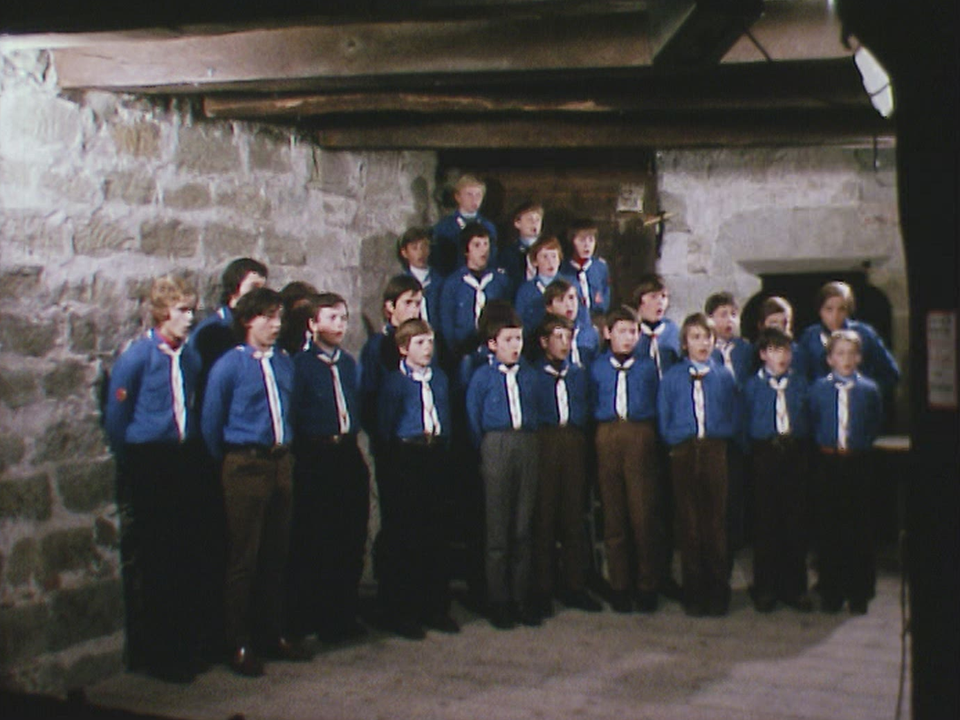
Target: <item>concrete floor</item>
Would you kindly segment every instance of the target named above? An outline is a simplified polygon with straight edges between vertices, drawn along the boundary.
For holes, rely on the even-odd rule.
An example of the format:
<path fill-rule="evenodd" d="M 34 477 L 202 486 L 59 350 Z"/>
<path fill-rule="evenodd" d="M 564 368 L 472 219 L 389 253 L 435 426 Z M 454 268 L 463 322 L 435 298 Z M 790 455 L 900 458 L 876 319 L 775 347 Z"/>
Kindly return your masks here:
<path fill-rule="evenodd" d="M 424 642 L 411 642 L 374 631 L 360 643 L 322 649 L 310 664 L 269 663 L 266 677 L 252 680 L 235 676 L 223 666 L 207 671 L 190 686 L 175 686 L 128 672 L 86 689 L 90 703 L 182 718 L 224 720 L 240 712 L 247 720 L 368 720 L 445 719 L 480 720 L 575 719 L 726 720 L 878 720 L 909 717 L 909 684 L 905 689 L 902 714 L 896 715 L 901 668 L 901 619 L 899 578 L 895 572 L 880 572 L 877 595 L 866 616 L 807 614 L 781 609 L 765 616 L 754 612 L 745 592 L 749 560 L 738 557 L 731 614 L 724 619 L 688 619 L 677 603 L 669 602 L 655 615 L 590 614 L 564 609 L 541 627 L 502 632 L 455 604 L 454 615 L 464 624 L 462 633 L 453 637 L 430 633 Z"/>

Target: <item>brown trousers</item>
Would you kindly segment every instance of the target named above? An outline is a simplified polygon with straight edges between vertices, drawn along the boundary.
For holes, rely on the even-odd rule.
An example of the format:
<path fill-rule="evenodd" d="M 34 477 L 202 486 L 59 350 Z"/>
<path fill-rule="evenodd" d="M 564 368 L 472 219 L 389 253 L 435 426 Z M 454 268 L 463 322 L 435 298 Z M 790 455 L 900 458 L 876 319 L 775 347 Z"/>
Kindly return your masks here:
<path fill-rule="evenodd" d="M 617 421 L 598 424 L 596 436 L 598 478 L 603 514 L 604 538 L 607 556 L 609 581 L 614 591 L 628 590 L 633 584 L 639 592 L 652 592 L 657 590 L 662 574 L 660 566 L 663 556 L 661 527 L 658 515 L 659 495 L 655 430 L 652 422 L 636 422 Z"/>
<path fill-rule="evenodd" d="M 729 563 L 727 541 L 727 511 L 728 489 L 727 466 L 727 441 L 722 438 L 689 439 L 671 449 L 671 471 L 681 554 L 682 582 L 685 604 L 723 604 L 729 598 Z"/>
<path fill-rule="evenodd" d="M 534 520 L 534 590 L 543 597 L 551 597 L 554 589 L 555 549 L 558 539 L 561 545 L 560 577 L 563 590 L 576 592 L 584 589 L 584 568 L 586 560 L 586 542 L 584 524 L 586 469 L 586 441 L 583 431 L 577 427 L 541 427 L 538 432 L 540 445 L 537 502 Z"/>

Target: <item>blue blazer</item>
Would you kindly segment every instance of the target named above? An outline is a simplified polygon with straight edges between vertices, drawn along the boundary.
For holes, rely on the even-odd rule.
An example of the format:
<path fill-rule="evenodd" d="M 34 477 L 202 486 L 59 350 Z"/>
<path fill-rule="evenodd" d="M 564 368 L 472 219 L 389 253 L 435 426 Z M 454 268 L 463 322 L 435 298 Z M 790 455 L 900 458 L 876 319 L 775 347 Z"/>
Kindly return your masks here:
<path fill-rule="evenodd" d="M 673 446 L 697 436 L 697 427 L 693 395 L 694 384 L 689 372 L 693 366 L 689 359 L 685 358 L 665 373 L 660 384 L 657 402 L 659 427 L 661 436 L 668 445 Z M 706 437 L 728 439 L 741 441 L 741 401 L 733 374 L 722 365 L 710 360 L 708 364 L 710 370 L 702 380 L 704 392 Z"/>

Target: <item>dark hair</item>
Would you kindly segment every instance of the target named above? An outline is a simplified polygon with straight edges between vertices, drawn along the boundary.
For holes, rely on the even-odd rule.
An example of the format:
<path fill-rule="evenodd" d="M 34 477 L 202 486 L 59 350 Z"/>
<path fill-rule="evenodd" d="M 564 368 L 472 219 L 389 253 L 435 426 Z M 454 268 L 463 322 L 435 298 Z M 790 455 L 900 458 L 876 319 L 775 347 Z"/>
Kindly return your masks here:
<path fill-rule="evenodd" d="M 411 339 L 416 336 L 434 332 L 431 326 L 427 321 L 420 318 L 412 318 L 405 321 L 397 328 L 394 339 L 398 348 L 407 348 Z"/>
<path fill-rule="evenodd" d="M 841 281 L 832 281 L 823 285 L 820 289 L 817 296 L 817 307 L 818 311 L 824 304 L 829 299 L 833 297 L 840 297 L 844 302 L 848 315 L 854 315 L 856 307 L 854 294 L 849 284 Z"/>
<path fill-rule="evenodd" d="M 500 332 L 504 329 L 522 328 L 522 322 L 520 317 L 516 310 L 511 305 L 507 305 L 504 309 L 491 316 L 488 316 L 483 325 L 484 329 L 484 333 L 481 339 L 485 342 L 496 339 Z"/>
<path fill-rule="evenodd" d="M 756 348 L 758 351 L 770 348 L 792 348 L 792 336 L 776 327 L 768 327 L 761 330 L 758 334 L 756 341 Z"/>
<path fill-rule="evenodd" d="M 575 327 L 574 322 L 567 317 L 547 314 L 544 319 L 537 328 L 536 333 L 538 339 L 547 338 L 558 328 L 561 328 L 573 331 Z"/>
<path fill-rule="evenodd" d="M 310 297 L 318 292 L 314 286 L 303 281 L 292 281 L 283 287 L 279 292 L 283 302 L 284 310 L 281 329 L 277 343 L 291 355 L 301 350 L 304 346 L 308 328 L 308 321 L 316 314 L 311 312 L 308 303 Z"/>
<path fill-rule="evenodd" d="M 336 293 L 328 292 L 311 294 L 302 300 L 302 305 L 308 319 L 315 319 L 320 309 L 327 307 L 335 307 L 342 304 L 347 308 L 347 302 L 342 296 Z"/>
<path fill-rule="evenodd" d="M 612 330 L 616 323 L 622 321 L 631 322 L 638 325 L 638 317 L 632 308 L 623 305 L 610 311 L 605 317 L 605 326 L 608 330 Z"/>
<path fill-rule="evenodd" d="M 481 311 L 477 322 L 478 336 L 484 343 L 488 338 L 487 328 L 490 324 L 510 317 L 511 313 L 515 313 L 515 309 L 509 301 L 502 299 L 497 299 L 493 300 L 489 300 Z"/>
<path fill-rule="evenodd" d="M 397 242 L 397 255 L 398 259 L 402 265 L 407 266 L 407 262 L 400 253 L 408 245 L 421 240 L 431 240 L 431 232 L 429 228 L 423 227 L 411 227 L 404 232 Z"/>
<path fill-rule="evenodd" d="M 490 233 L 486 226 L 478 222 L 471 222 L 466 224 L 459 234 L 459 242 L 461 254 L 465 255 L 469 244 L 472 239 L 476 237 L 484 237 L 490 240 Z"/>
<path fill-rule="evenodd" d="M 634 290 L 632 297 L 634 308 L 640 306 L 643 295 L 654 292 L 660 292 L 666 290 L 666 285 L 661 275 L 654 273 L 649 273 L 640 276 L 638 283 Z"/>
<path fill-rule="evenodd" d="M 387 282 L 382 295 L 382 302 L 396 302 L 405 292 L 422 292 L 422 285 L 416 278 L 410 275 L 403 274 L 394 276 Z"/>
<path fill-rule="evenodd" d="M 688 330 L 694 327 L 699 327 L 705 330 L 716 339 L 716 330 L 713 321 L 703 313 L 698 312 L 688 315 L 684 320 L 680 329 L 681 350 L 686 354 L 687 352 L 687 334 Z"/>
<path fill-rule="evenodd" d="M 786 314 L 792 318 L 793 310 L 791 304 L 785 298 L 778 296 L 772 296 L 763 300 L 760 306 L 758 323 L 761 327 L 768 316 L 781 313 Z"/>
<path fill-rule="evenodd" d="M 517 206 L 513 213 L 513 219 L 515 223 L 523 215 L 530 212 L 537 212 L 542 216 L 544 213 L 543 205 L 538 202 L 532 201 L 528 201 Z"/>
<path fill-rule="evenodd" d="M 256 288 L 240 298 L 233 310 L 233 325 L 234 331 L 238 338 L 245 339 L 248 325 L 254 318 L 263 315 L 269 315 L 283 307 L 283 301 L 279 292 L 268 288 Z"/>
<path fill-rule="evenodd" d="M 545 288 L 542 295 L 544 306 L 548 308 L 556 299 L 564 296 L 574 285 L 565 278 L 558 276 Z"/>
<path fill-rule="evenodd" d="M 589 218 L 578 218 L 573 221 L 568 228 L 567 233 L 568 240 L 572 243 L 574 236 L 583 231 L 588 230 L 599 230 L 598 223 Z"/>
<path fill-rule="evenodd" d="M 740 308 L 731 292 L 726 291 L 722 291 L 711 295 L 705 301 L 704 311 L 706 315 L 710 316 L 718 309 L 724 306 L 731 306 L 736 309 Z"/>
<path fill-rule="evenodd" d="M 222 291 L 221 296 L 221 304 L 226 305 L 238 291 L 241 284 L 248 274 L 252 272 L 268 278 L 268 269 L 264 264 L 251 258 L 245 257 L 234 260 L 227 265 L 221 276 Z"/>

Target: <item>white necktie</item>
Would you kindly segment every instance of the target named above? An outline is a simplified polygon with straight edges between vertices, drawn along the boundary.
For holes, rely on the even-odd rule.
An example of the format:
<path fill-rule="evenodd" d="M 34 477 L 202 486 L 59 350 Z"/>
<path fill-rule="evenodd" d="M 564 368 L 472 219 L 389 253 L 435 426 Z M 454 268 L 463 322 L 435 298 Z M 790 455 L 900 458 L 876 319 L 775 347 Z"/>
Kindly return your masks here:
<path fill-rule="evenodd" d="M 442 430 L 430 383 L 433 376 L 432 369 L 428 367 L 424 371 L 419 371 L 403 366 L 409 377 L 420 384 L 421 394 L 422 419 L 424 434 L 431 436 L 441 435 Z"/>
<path fill-rule="evenodd" d="M 654 360 L 658 374 L 658 378 L 662 379 L 662 369 L 658 342 L 658 338 L 663 332 L 666 326 L 663 322 L 654 329 L 645 323 L 641 323 L 640 327 L 642 334 L 647 335 L 650 339 L 649 356 Z"/>
<path fill-rule="evenodd" d="M 822 344 L 825 349 L 829 341 L 830 336 L 828 333 L 821 331 L 819 336 Z"/>
<path fill-rule="evenodd" d="M 494 276 L 492 272 L 485 275 L 479 281 L 470 273 L 463 275 L 463 281 L 474 289 L 475 293 L 474 312 L 474 324 L 477 325 L 481 312 L 485 306 L 486 302 L 485 288 L 492 282 Z"/>
<path fill-rule="evenodd" d="M 730 372 L 735 374 L 732 359 L 732 352 L 734 348 L 734 343 L 731 341 L 718 341 L 717 345 L 722 357 L 724 365 Z"/>
<path fill-rule="evenodd" d="M 498 367 L 499 371 L 505 375 L 508 402 L 512 428 L 516 430 L 521 429 L 523 420 L 519 386 L 517 380 L 517 376 L 519 369 L 519 363 L 509 367 L 501 363 Z"/>
<path fill-rule="evenodd" d="M 611 364 L 617 372 L 617 376 L 615 394 L 615 410 L 619 419 L 624 420 L 628 419 L 628 391 L 627 374 L 629 370 L 635 362 L 635 358 L 631 357 L 626 360 L 621 364 L 615 357 L 610 357 Z"/>
<path fill-rule="evenodd" d="M 788 384 L 788 378 L 785 376 L 778 380 L 773 377 L 769 377 L 769 386 L 776 391 L 775 410 L 775 414 L 776 430 L 779 435 L 785 435 L 789 434 L 791 429 L 785 390 Z"/>
<path fill-rule="evenodd" d="M 571 340 L 571 363 L 579 367 L 582 367 L 582 361 L 580 351 L 577 343 L 580 330 L 581 329 L 575 326 Z"/>
<path fill-rule="evenodd" d="M 587 271 L 592 263 L 592 259 L 586 262 L 585 264 L 581 265 L 577 273 L 577 277 L 580 290 L 584 304 L 588 310 L 590 309 L 592 300 L 587 277 Z"/>
<path fill-rule="evenodd" d="M 339 431 L 341 435 L 350 433 L 350 418 L 337 363 L 338 363 L 341 354 L 338 348 L 331 357 L 321 351 L 317 353 L 318 359 L 327 364 L 331 372 L 335 401 L 337 410 Z"/>
<path fill-rule="evenodd" d="M 849 420 L 849 392 L 854 384 L 852 381 L 839 381 L 834 384 L 838 391 L 837 400 L 837 447 L 841 450 L 846 450 L 848 446 Z"/>
<path fill-rule="evenodd" d="M 187 416 L 182 368 L 180 363 L 181 355 L 184 345 L 180 345 L 175 351 L 165 342 L 161 342 L 158 346 L 159 350 L 170 358 L 170 378 L 173 401 L 173 411 L 180 441 L 185 440 Z"/>
<path fill-rule="evenodd" d="M 705 398 L 703 386 L 703 377 L 709 372 L 709 368 L 699 372 L 695 367 L 690 367 L 690 375 L 693 382 L 693 397 L 695 417 L 697 426 L 697 437 L 700 439 L 704 438 L 706 433 L 705 424 L 706 417 L 705 404 Z"/>
<path fill-rule="evenodd" d="M 533 265 L 531 260 L 529 256 L 529 252 L 525 252 L 525 278 L 528 280 L 532 279 L 536 276 L 537 272 Z"/>
<path fill-rule="evenodd" d="M 569 421 L 569 398 L 565 378 L 567 371 L 567 367 L 559 371 L 551 365 L 545 365 L 544 370 L 555 378 L 555 397 L 558 414 L 559 424 L 562 427 L 567 425 Z"/>
<path fill-rule="evenodd" d="M 276 380 L 270 360 L 274 353 L 272 348 L 264 352 L 255 351 L 252 356 L 258 360 L 263 374 L 266 390 L 274 437 L 275 445 L 282 445 L 285 441 L 281 400 Z"/>

